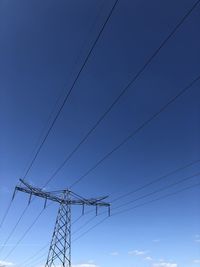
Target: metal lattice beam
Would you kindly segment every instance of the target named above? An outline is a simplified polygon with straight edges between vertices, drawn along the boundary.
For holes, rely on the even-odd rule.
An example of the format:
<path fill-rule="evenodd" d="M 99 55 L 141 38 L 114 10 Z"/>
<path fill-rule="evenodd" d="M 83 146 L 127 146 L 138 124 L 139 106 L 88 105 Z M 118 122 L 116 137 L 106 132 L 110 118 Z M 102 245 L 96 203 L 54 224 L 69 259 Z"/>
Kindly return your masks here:
<path fill-rule="evenodd" d="M 60 266 L 67 267 L 71 267 L 71 205 L 69 204 L 65 204 L 61 203 L 59 209 L 53 234 L 45 267 Z M 68 190 L 64 195 L 64 198 L 67 199 L 70 197 Z"/>
<path fill-rule="evenodd" d="M 99 206 L 108 207 L 108 212 L 110 216 L 110 204 L 103 201 L 108 197 L 102 197 L 86 199 L 79 195 L 67 189 L 51 192 L 47 192 L 40 188 L 34 187 L 23 180 L 19 179 L 23 186 L 16 186 L 13 197 L 13 199 L 16 191 L 20 191 L 29 194 L 29 203 L 31 202 L 32 196 L 40 197 L 45 199 L 44 207 L 46 207 L 47 200 L 53 201 L 59 203 L 59 208 L 54 229 L 49 250 L 47 259 L 45 267 L 55 267 L 59 266 L 64 267 L 71 267 L 71 209 L 72 205 L 78 205 L 82 206 L 82 211 L 84 215 L 84 206 L 95 206 L 97 215 L 97 210 Z"/>

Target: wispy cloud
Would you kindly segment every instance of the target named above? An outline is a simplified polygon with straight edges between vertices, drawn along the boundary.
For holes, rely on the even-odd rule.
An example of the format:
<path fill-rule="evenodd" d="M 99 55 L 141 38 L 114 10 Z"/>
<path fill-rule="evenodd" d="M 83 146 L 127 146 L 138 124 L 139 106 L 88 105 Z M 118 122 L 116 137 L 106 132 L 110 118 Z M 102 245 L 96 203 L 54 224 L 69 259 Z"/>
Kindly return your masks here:
<path fill-rule="evenodd" d="M 193 263 L 196 264 L 200 264 L 200 259 L 197 259 L 193 260 Z"/>
<path fill-rule="evenodd" d="M 129 251 L 128 253 L 129 255 L 140 256 L 144 255 L 148 253 L 147 251 L 133 250 L 134 251 Z"/>
<path fill-rule="evenodd" d="M 92 260 L 90 264 L 90 262 L 86 263 L 74 264 L 72 264 L 72 267 L 99 267 L 99 266 L 93 263 L 92 264 Z M 60 265 L 56 265 L 56 267 L 63 267 Z M 41 267 L 45 267 L 43 264 L 42 266 L 38 266 Z M 0 267 L 2 267 L 1 264 Z M 7 264 L 6 266 L 8 266 Z M 4 265 L 3 267 L 5 267 Z"/>
<path fill-rule="evenodd" d="M 179 266 L 175 263 L 163 262 L 159 262 L 161 263 L 155 263 L 151 266 L 154 267 L 177 267 Z"/>
<path fill-rule="evenodd" d="M 99 267 L 95 264 L 91 263 L 80 263 L 82 264 L 77 264 L 71 266 L 73 267 Z"/>
<path fill-rule="evenodd" d="M 159 243 L 160 241 L 160 239 L 154 239 L 153 242 L 155 243 Z"/>
<path fill-rule="evenodd" d="M 110 255 L 113 256 L 118 256 L 119 254 L 119 252 L 115 251 L 113 252 L 111 252 Z"/>
<path fill-rule="evenodd" d="M 148 261 L 152 261 L 153 260 L 152 257 L 148 256 L 144 258 L 144 259 Z"/>
<path fill-rule="evenodd" d="M 200 235 L 198 234 L 196 235 L 195 236 L 195 242 L 196 242 L 200 243 Z"/>
<path fill-rule="evenodd" d="M 12 265 L 15 265 L 11 262 L 1 261 L 0 259 L 0 267 L 14 266 Z"/>

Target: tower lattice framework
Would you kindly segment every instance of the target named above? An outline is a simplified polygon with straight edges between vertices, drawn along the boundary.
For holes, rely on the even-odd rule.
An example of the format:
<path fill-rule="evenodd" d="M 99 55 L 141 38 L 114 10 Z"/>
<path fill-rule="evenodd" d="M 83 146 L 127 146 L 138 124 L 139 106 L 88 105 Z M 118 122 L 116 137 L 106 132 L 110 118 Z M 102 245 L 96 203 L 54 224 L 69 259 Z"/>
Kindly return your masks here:
<path fill-rule="evenodd" d="M 103 201 L 107 196 L 103 197 L 87 199 L 75 193 L 68 189 L 50 192 L 45 191 L 40 188 L 34 187 L 26 182 L 20 178 L 21 185 L 15 187 L 15 191 L 21 191 L 25 193 L 29 194 L 29 204 L 34 196 L 40 197 L 45 199 L 44 208 L 45 208 L 48 200 L 50 200 L 58 203 L 59 205 L 56 221 L 50 245 L 46 263 L 44 267 L 71 267 L 71 210 L 73 205 L 78 205 L 82 206 L 82 214 L 84 214 L 85 206 L 95 206 L 97 215 L 97 210 L 99 206 L 108 207 L 108 212 L 110 216 L 110 204 Z"/>
<path fill-rule="evenodd" d="M 59 207 L 53 234 L 45 267 L 60 266 L 67 266 L 71 267 L 71 205 L 69 204 L 61 203 Z M 65 201 L 69 198 L 69 193 L 67 190 L 64 194 Z"/>

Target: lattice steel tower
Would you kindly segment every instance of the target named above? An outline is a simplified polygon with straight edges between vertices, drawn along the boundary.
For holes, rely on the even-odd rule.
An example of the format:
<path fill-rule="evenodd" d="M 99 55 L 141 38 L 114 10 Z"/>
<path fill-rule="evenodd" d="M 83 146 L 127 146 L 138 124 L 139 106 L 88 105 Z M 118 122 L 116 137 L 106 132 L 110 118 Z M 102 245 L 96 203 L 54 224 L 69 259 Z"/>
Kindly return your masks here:
<path fill-rule="evenodd" d="M 71 267 L 71 205 L 82 205 L 82 212 L 84 215 L 84 208 L 87 204 L 87 206 L 96 206 L 96 213 L 99 206 L 103 206 L 108 207 L 108 212 L 110 216 L 110 204 L 103 201 L 108 196 L 104 197 L 87 199 L 82 197 L 68 189 L 50 192 L 44 191 L 43 189 L 34 187 L 23 180 L 19 179 L 23 186 L 16 186 L 15 190 L 21 191 L 29 194 L 29 204 L 33 195 L 39 197 L 46 199 L 44 205 L 45 208 L 48 200 L 50 200 L 59 203 L 59 208 L 52 238 L 45 267 L 55 267 L 59 266 L 66 267 Z"/>

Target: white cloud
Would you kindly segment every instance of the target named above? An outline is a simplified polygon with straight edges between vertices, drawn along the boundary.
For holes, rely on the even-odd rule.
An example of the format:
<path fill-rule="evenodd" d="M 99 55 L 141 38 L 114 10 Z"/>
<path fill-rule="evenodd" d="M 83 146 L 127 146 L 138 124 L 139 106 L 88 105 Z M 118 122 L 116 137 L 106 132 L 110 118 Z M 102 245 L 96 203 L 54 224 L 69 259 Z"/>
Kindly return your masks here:
<path fill-rule="evenodd" d="M 99 267 L 99 266 L 93 263 L 91 262 L 93 261 L 89 261 L 88 263 L 72 264 L 72 267 Z M 60 265 L 56 265 L 56 267 L 63 267 Z M 43 265 L 41 266 L 39 267 L 46 267 Z M 0 267 L 2 267 L 1 264 Z"/>
<path fill-rule="evenodd" d="M 196 242 L 200 243 L 200 235 L 198 234 L 196 234 L 195 237 L 195 242 Z"/>
<path fill-rule="evenodd" d="M 148 256 L 144 258 L 144 259 L 148 261 L 152 261 L 153 260 L 152 257 Z"/>
<path fill-rule="evenodd" d="M 160 239 L 154 239 L 153 242 L 156 243 L 160 242 Z"/>
<path fill-rule="evenodd" d="M 93 264 L 94 264 L 94 260 L 90 259 L 92 260 L 88 260 L 88 263 Z"/>
<path fill-rule="evenodd" d="M 147 254 L 147 251 L 133 250 L 134 251 L 129 251 L 128 254 L 130 255 L 141 256 Z"/>
<path fill-rule="evenodd" d="M 175 263 L 161 262 L 159 263 L 154 263 L 152 267 L 177 267 L 179 266 Z"/>
<path fill-rule="evenodd" d="M 93 264 L 89 263 L 83 263 L 81 264 L 76 264 L 71 266 L 74 267 L 99 267 L 97 265 L 92 263 Z"/>
<path fill-rule="evenodd" d="M 197 259 L 193 261 L 193 263 L 198 264 L 200 264 L 200 259 Z"/>
<path fill-rule="evenodd" d="M 113 252 L 111 252 L 110 255 L 113 256 L 118 256 L 119 254 L 119 252 L 115 251 Z"/>
<path fill-rule="evenodd" d="M 10 262 L 2 261 L 0 259 L 0 267 L 2 267 L 13 266 L 14 264 Z"/>

